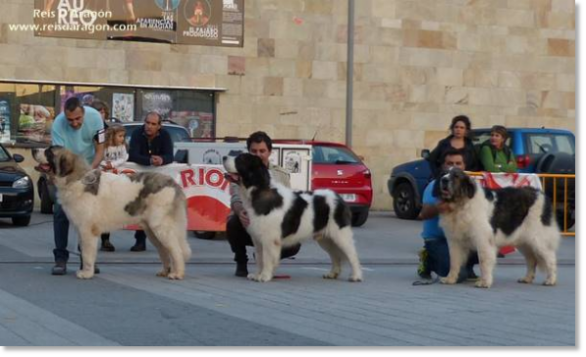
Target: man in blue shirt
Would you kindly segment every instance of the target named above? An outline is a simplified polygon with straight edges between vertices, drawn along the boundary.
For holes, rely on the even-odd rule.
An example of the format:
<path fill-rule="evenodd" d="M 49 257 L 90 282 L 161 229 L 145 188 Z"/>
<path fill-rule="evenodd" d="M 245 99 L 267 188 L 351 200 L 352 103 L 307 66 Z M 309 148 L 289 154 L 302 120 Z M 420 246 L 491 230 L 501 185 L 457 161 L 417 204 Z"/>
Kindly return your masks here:
<path fill-rule="evenodd" d="M 96 110 L 90 107 L 84 106 L 78 98 L 72 97 L 66 101 L 63 112 L 57 116 L 52 126 L 52 144 L 61 146 L 83 157 L 93 169 L 97 168 L 102 159 L 104 150 L 105 134 L 102 118 Z M 69 258 L 68 241 L 69 221 L 61 206 L 57 198 L 54 208 L 54 221 L 53 225 L 54 233 L 55 247 L 54 251 L 55 265 L 52 270 L 53 275 L 66 275 L 66 265 Z"/>
<path fill-rule="evenodd" d="M 420 277 L 427 280 L 431 280 L 431 271 L 441 277 L 445 277 L 449 273 L 450 263 L 448 243 L 444 233 L 439 224 L 439 214 L 449 209 L 449 206 L 438 198 L 439 194 L 435 188 L 437 179 L 431 182 L 425 189 L 423 197 L 423 206 L 418 218 L 423 220 L 423 231 L 421 235 L 424 240 L 424 249 L 420 254 L 421 264 L 417 271 Z M 446 151 L 444 155 L 442 170 L 446 171 L 453 167 L 465 170 L 464 156 L 460 150 L 451 149 Z M 477 254 L 472 254 L 469 258 L 466 264 L 462 269 L 458 281 L 461 282 L 467 279 L 475 279 L 476 277 L 473 268 L 474 264 L 478 264 Z"/>

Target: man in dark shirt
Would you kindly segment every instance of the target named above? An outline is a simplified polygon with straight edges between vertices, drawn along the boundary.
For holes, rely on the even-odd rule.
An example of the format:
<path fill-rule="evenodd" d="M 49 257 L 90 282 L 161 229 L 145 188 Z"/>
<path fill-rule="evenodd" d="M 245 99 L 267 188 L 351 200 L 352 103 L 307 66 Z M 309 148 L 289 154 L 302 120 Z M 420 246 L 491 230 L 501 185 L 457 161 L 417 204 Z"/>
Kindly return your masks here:
<path fill-rule="evenodd" d="M 144 122 L 144 126 L 138 129 L 132 134 L 129 147 L 129 162 L 133 162 L 145 166 L 160 166 L 169 164 L 173 162 L 173 143 L 170 135 L 162 126 L 162 118 L 160 114 L 156 112 L 149 112 L 146 116 Z M 146 234 L 141 230 L 137 230 L 135 234 L 136 242 L 130 251 L 142 251 L 146 250 Z"/>

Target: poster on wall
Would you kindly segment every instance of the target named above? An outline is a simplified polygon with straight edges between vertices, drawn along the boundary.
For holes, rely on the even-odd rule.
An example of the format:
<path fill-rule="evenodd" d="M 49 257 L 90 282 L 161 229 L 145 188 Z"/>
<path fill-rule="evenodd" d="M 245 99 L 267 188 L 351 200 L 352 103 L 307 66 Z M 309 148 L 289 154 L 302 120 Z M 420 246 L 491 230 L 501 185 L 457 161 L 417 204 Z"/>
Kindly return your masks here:
<path fill-rule="evenodd" d="M 231 47 L 243 47 L 244 31 L 244 0 L 35 0 L 33 16 L 35 28 L 35 36 L 105 40 L 125 40 Z"/>
<path fill-rule="evenodd" d="M 141 91 L 141 101 L 142 117 L 144 117 L 147 113 L 152 112 L 156 112 L 160 114 L 164 119 L 169 119 L 170 115 L 173 108 L 173 102 L 172 97 L 170 92 L 162 91 Z M 143 118 L 136 118 L 137 121 L 141 121 Z"/>
<path fill-rule="evenodd" d="M 61 101 L 60 106 L 61 112 L 63 112 L 65 104 L 66 101 L 71 98 L 74 97 L 78 98 L 82 103 L 85 106 L 91 106 L 96 98 L 93 92 L 77 92 L 67 89 L 69 90 L 65 90 L 65 92 L 61 94 Z"/>
<path fill-rule="evenodd" d="M 55 111 L 53 107 L 31 104 L 21 104 L 18 125 L 18 142 L 31 142 L 47 144 L 51 144 L 51 127 L 55 117 Z"/>
<path fill-rule="evenodd" d="M 310 174 L 311 172 L 311 146 L 289 146 L 285 144 L 281 146 L 281 166 L 290 173 L 291 187 L 300 187 L 305 185 L 304 190 L 308 190 L 309 188 L 308 184 L 311 180 Z"/>
<path fill-rule="evenodd" d="M 134 121 L 134 95 L 125 93 L 114 93 L 112 103 L 112 117 L 113 117 L 123 122 L 129 122 Z"/>
<path fill-rule="evenodd" d="M 244 4 L 242 0 L 184 0 L 178 12 L 178 28 L 177 35 L 179 43 L 198 45 L 225 46 L 243 46 L 244 10 Z"/>
<path fill-rule="evenodd" d="M 108 39 L 121 40 L 145 40 L 151 42 L 176 43 L 177 15 L 177 10 L 181 0 L 125 0 L 123 6 L 117 5 L 118 12 L 112 15 L 114 21 L 109 21 L 109 24 L 121 23 L 132 24 L 136 27 L 125 31 L 108 31 L 107 35 Z"/>
<path fill-rule="evenodd" d="M 108 14 L 104 11 L 109 0 L 34 0 L 35 10 L 33 13 L 34 23 L 36 26 L 35 35 L 39 36 L 69 38 L 92 39 L 106 39 L 105 33 L 102 29 L 107 25 Z"/>
<path fill-rule="evenodd" d="M 192 111 L 173 111 L 171 115 L 171 120 L 176 123 L 185 127 L 189 131 L 191 138 L 211 138 L 213 131 L 213 114 L 211 113 Z"/>
<path fill-rule="evenodd" d="M 10 142 L 10 123 L 11 115 L 10 117 L 11 110 L 10 105 L 10 101 L 7 99 L 0 98 L 0 143 L 5 143 Z"/>

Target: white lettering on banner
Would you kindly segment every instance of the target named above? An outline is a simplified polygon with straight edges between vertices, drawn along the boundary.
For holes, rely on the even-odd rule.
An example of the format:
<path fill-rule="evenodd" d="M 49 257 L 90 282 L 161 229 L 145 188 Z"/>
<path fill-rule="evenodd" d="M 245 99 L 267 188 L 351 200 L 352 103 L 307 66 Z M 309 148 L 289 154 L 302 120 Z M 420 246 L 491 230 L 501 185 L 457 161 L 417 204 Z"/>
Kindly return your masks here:
<path fill-rule="evenodd" d="M 187 188 L 191 186 L 208 186 L 212 188 L 218 189 L 225 191 L 229 185 L 229 183 L 224 177 L 224 172 L 216 168 L 208 168 L 200 166 L 193 169 L 184 170 L 180 172 L 181 176 L 181 183 L 183 188 Z"/>
<path fill-rule="evenodd" d="M 195 37 L 213 39 L 217 39 L 219 36 L 218 26 L 208 26 L 204 28 L 198 28 L 190 27 L 188 31 L 183 31 L 183 36 L 190 37 Z"/>
<path fill-rule="evenodd" d="M 99 17 L 111 17 L 112 12 L 106 11 L 101 11 L 99 12 L 85 9 L 85 0 L 61 0 L 57 6 L 58 24 L 64 26 L 68 25 L 73 26 L 78 25 L 82 25 L 86 27 L 93 26 Z"/>
<path fill-rule="evenodd" d="M 215 198 L 229 207 L 230 194 L 229 189 L 230 182 L 224 178 L 224 172 L 219 165 L 191 165 L 175 163 L 159 167 L 143 166 L 127 162 L 116 171 L 120 174 L 134 174 L 137 172 L 158 172 L 171 177 L 182 187 L 187 197 L 202 195 L 210 196 Z"/>

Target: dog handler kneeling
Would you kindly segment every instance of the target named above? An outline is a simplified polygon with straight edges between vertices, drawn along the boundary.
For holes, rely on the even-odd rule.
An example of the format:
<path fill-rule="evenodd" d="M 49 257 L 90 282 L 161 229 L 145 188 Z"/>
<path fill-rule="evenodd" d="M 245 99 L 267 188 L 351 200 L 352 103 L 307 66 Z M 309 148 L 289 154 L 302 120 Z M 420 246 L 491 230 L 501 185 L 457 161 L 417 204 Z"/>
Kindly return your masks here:
<path fill-rule="evenodd" d="M 248 273 L 247 265 L 248 259 L 246 250 L 246 246 L 253 246 L 252 238 L 245 229 L 250 224 L 250 220 L 243 206 L 242 201 L 238 193 L 238 185 L 232 182 L 230 186 L 232 214 L 228 218 L 226 235 L 234 255 L 234 259 L 237 264 L 235 275 L 241 277 L 247 277 Z M 290 180 L 289 173 L 279 166 L 271 164 L 269 160 L 272 148 L 272 139 L 265 133 L 260 131 L 251 134 L 247 141 L 247 148 L 250 154 L 260 157 L 263 162 L 269 169 L 272 179 L 276 180 L 285 186 L 290 187 Z M 281 249 L 281 259 L 287 258 L 295 255 L 300 251 L 301 243 L 293 246 Z"/>

